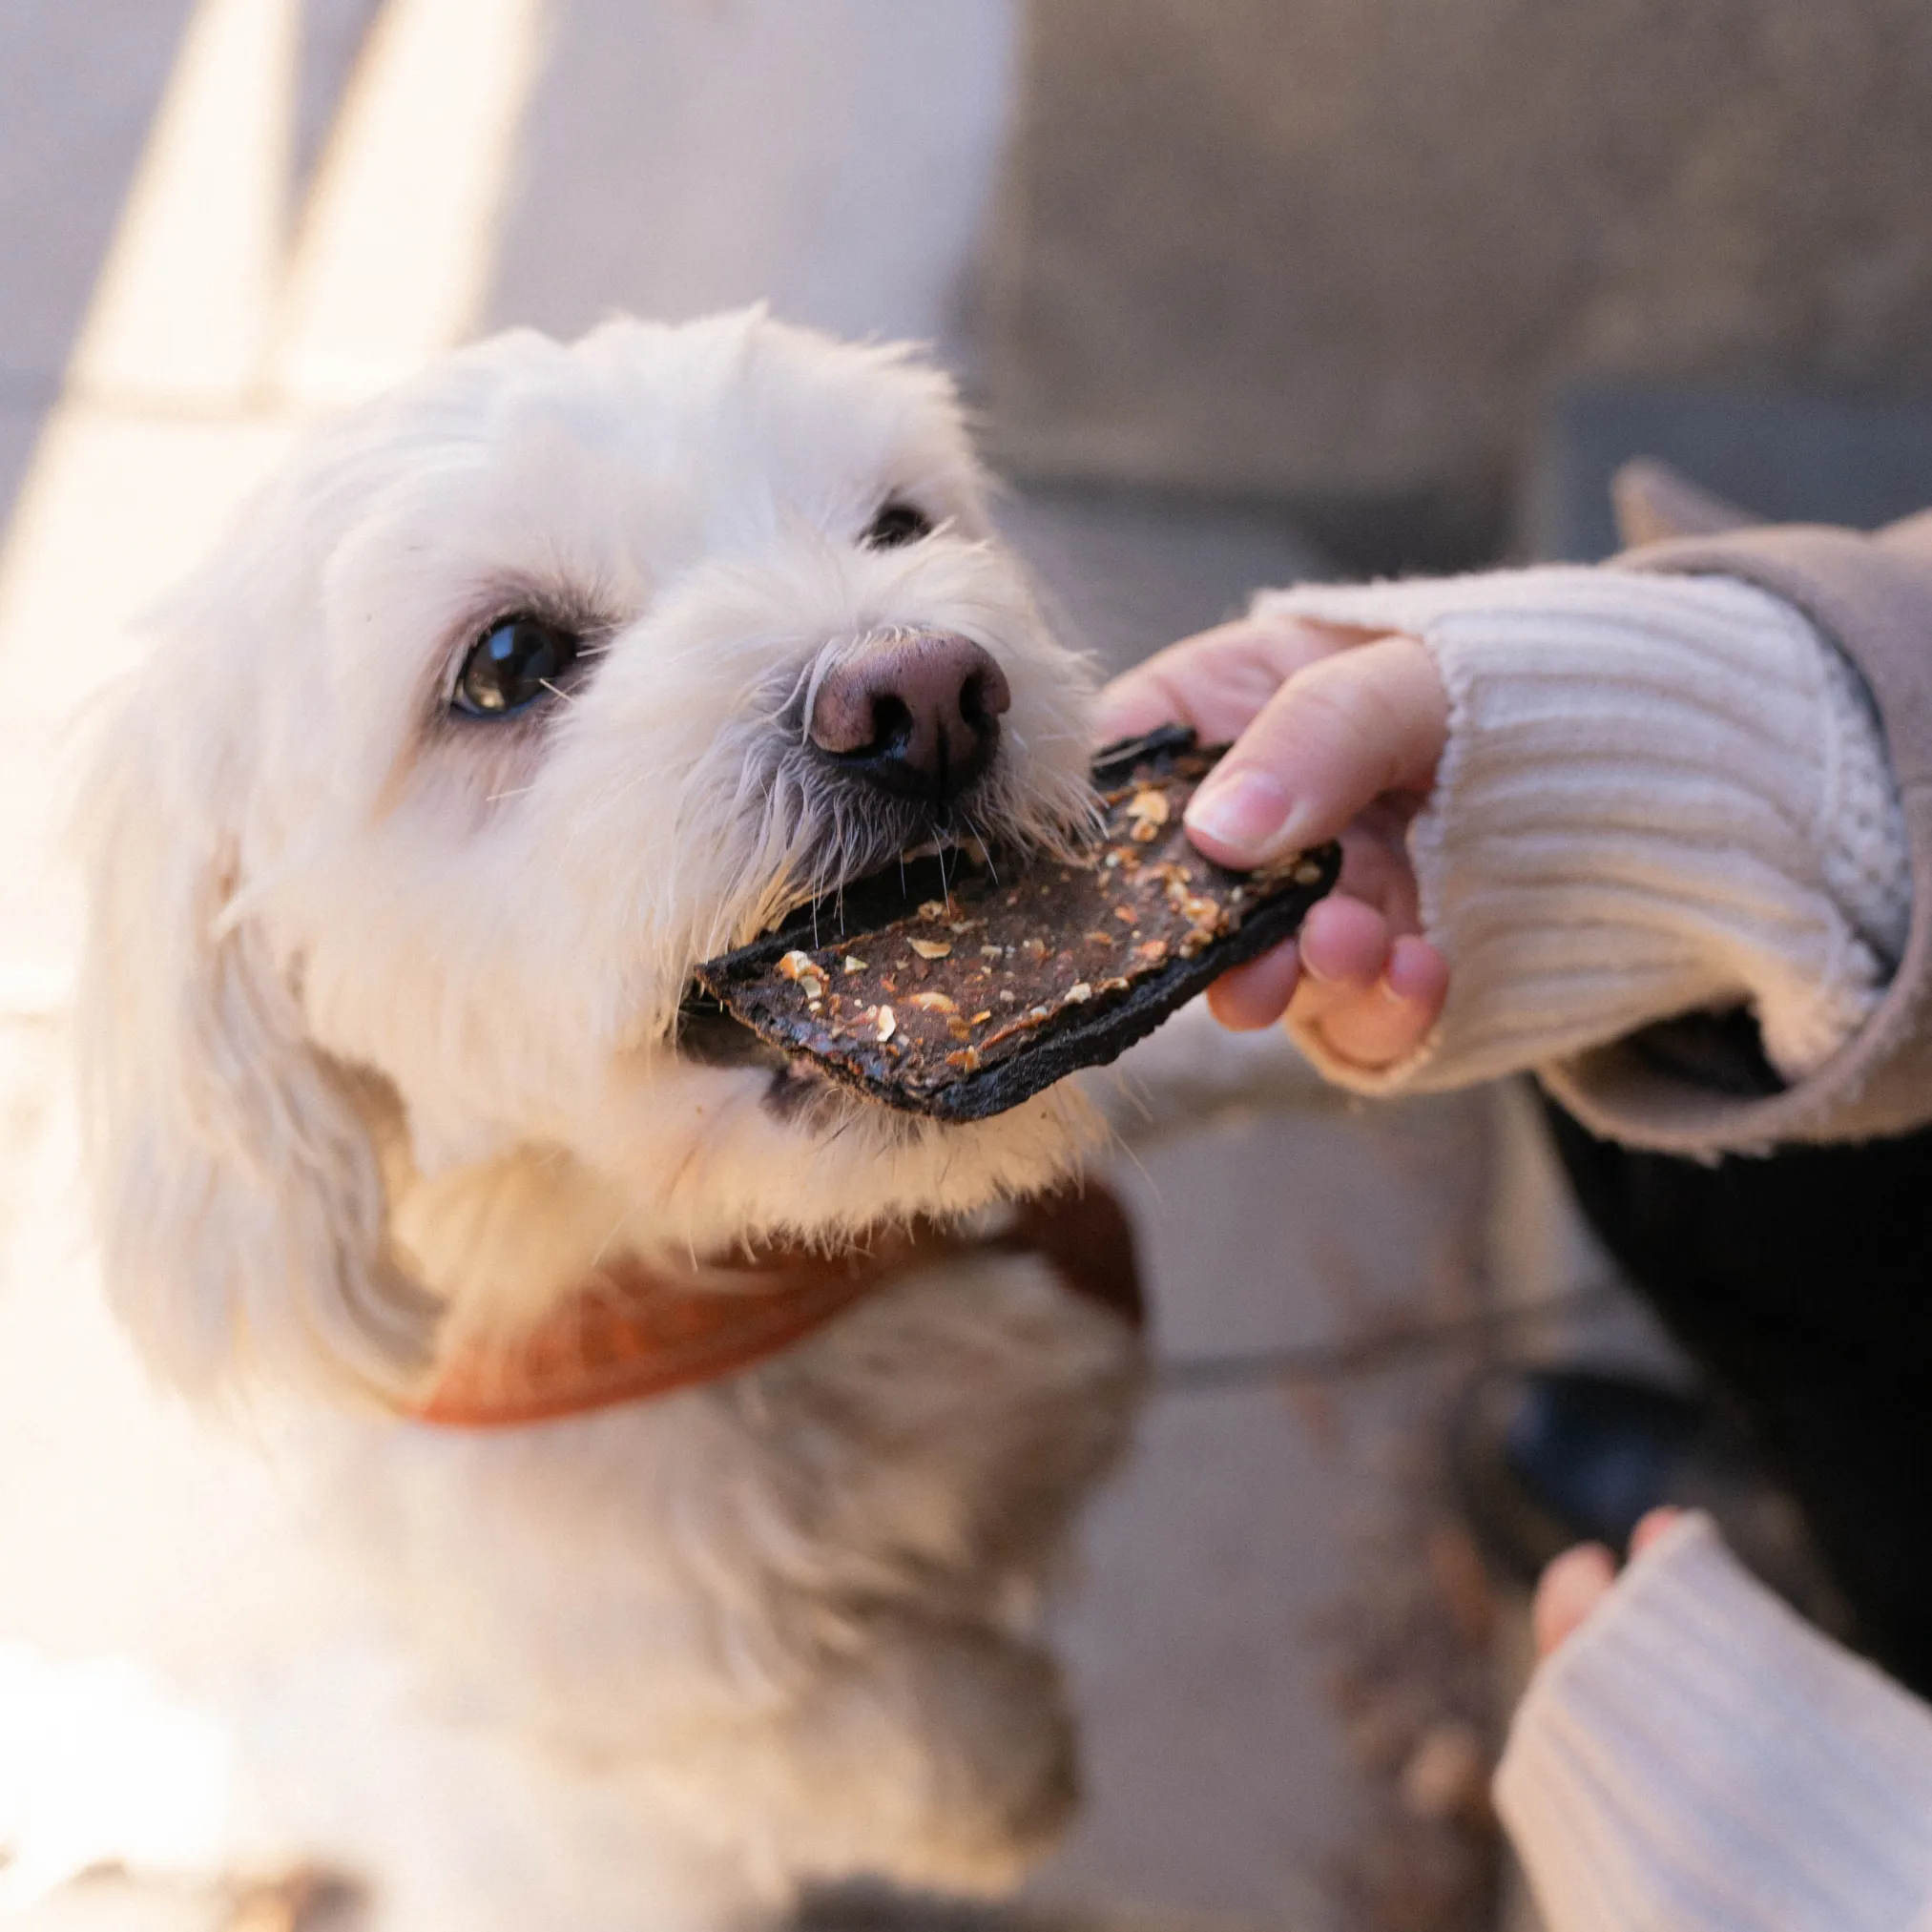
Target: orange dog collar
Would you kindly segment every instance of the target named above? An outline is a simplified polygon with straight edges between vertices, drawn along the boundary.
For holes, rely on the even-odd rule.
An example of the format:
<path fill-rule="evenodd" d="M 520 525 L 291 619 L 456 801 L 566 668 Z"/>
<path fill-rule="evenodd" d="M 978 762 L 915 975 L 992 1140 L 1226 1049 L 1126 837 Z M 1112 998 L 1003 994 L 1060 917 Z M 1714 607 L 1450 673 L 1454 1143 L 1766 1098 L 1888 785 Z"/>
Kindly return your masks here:
<path fill-rule="evenodd" d="M 1145 1315 L 1131 1227 L 1115 1196 L 1097 1184 L 1065 1190 L 1020 1206 L 1008 1229 L 975 1239 L 929 1220 L 877 1233 L 864 1243 L 832 1257 L 793 1246 L 677 1275 L 628 1261 L 601 1271 L 521 1338 L 460 1344 L 406 1412 L 418 1422 L 449 1427 L 498 1428 L 558 1420 L 701 1385 L 735 1375 L 792 1346 L 910 1269 L 978 1252 L 1039 1255 L 1071 1291 L 1140 1328 Z"/>

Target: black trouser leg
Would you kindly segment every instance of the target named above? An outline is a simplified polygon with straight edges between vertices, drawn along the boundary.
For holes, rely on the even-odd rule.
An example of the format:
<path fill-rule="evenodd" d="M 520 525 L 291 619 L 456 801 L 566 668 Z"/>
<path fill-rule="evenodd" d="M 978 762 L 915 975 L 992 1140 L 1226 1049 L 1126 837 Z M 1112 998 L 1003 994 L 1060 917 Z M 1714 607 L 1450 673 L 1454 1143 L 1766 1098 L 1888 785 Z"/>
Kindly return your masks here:
<path fill-rule="evenodd" d="M 1712 1166 L 1600 1142 L 1552 1106 L 1555 1139 L 1585 1213 L 1667 1326 L 1733 1403 L 1796 1497 L 1855 1615 L 1859 1646 L 1917 1693 L 1932 1697 L 1932 1132 L 1861 1146 L 1784 1149 L 1766 1158 L 1727 1158 Z"/>

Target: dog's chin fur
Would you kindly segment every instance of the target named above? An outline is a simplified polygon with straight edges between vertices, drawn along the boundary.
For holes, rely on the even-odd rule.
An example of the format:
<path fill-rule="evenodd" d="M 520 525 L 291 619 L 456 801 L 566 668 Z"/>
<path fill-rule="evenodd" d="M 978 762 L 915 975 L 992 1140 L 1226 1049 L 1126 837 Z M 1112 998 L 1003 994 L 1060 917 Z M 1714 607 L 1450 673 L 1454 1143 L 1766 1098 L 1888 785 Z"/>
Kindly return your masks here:
<path fill-rule="evenodd" d="M 160 1374 L 197 1400 L 270 1388 L 346 1400 L 324 1465 L 350 1457 L 360 1539 L 426 1621 L 425 1645 L 499 1708 L 570 1859 L 609 1867 L 577 1904 L 516 1896 L 449 1907 L 465 1926 L 629 1923 L 654 1898 L 663 1922 L 722 1923 L 782 1901 L 800 1880 L 863 1871 L 977 1890 L 1008 1883 L 1064 1819 L 1072 1790 L 1067 1727 L 1029 1614 L 1077 1500 L 1124 1443 L 1138 1370 L 1133 1342 L 1023 1258 L 960 1260 L 903 1281 L 784 1358 L 711 1389 L 531 1430 L 444 1435 L 386 1415 L 454 1338 L 528 1329 L 605 1257 L 716 1256 L 772 1236 L 832 1246 L 883 1221 L 973 1211 L 1065 1175 L 1097 1131 L 1084 1101 L 1059 1089 L 995 1121 L 946 1129 L 854 1101 L 800 1066 L 718 1063 L 677 1048 L 676 1011 L 694 965 L 937 828 L 1042 849 L 1077 835 L 1086 807 L 1088 666 L 1054 642 L 986 519 L 982 486 L 946 381 L 897 349 L 848 347 L 749 311 L 675 328 L 614 322 L 568 348 L 526 333 L 481 344 L 322 434 L 159 619 L 156 649 L 107 718 L 80 820 L 92 896 L 79 1019 L 106 1278 L 114 1305 Z M 945 825 L 835 780 L 801 741 L 802 695 L 828 662 L 883 632 L 958 632 L 993 655 L 1013 693 L 995 762 Z M 452 714 L 448 695 L 467 646 L 506 613 L 533 612 L 588 640 L 575 675 L 530 714 L 487 722 Z M 935 533 L 883 551 L 860 537 L 886 500 L 916 503 Z M 588 1787 L 578 1808 L 544 1769 L 560 1752 Z M 614 1848 L 612 1806 L 635 1824 Z"/>

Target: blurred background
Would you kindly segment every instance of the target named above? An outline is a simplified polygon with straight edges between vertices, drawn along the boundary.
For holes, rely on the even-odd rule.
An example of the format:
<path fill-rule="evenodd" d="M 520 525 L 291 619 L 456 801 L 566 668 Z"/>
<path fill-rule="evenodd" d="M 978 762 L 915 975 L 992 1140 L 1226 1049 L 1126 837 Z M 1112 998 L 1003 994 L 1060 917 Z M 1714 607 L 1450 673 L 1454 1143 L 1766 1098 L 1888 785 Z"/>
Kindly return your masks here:
<path fill-rule="evenodd" d="M 0 9 L 0 1923 L 135 1928 L 352 1923 L 355 1902 L 207 1869 L 240 1795 L 288 1840 L 379 1895 L 384 1859 L 411 1833 L 458 1831 L 484 1775 L 398 1695 L 384 1638 L 288 1523 L 274 1472 L 150 1397 L 96 1306 L 61 1069 L 74 909 L 52 852 L 67 724 L 137 646 L 129 619 L 194 562 L 306 424 L 475 334 L 519 322 L 571 335 L 615 309 L 674 319 L 749 301 L 850 335 L 919 338 L 959 374 L 1010 489 L 1004 514 L 1072 634 L 1115 666 L 1237 609 L 1253 588 L 1295 579 L 1606 552 L 1608 471 L 1643 449 L 1767 514 L 1877 521 L 1932 499 L 1932 10 L 1914 0 L 8 0 Z M 1509 1632 L 1439 1490 L 1435 1432 L 1445 1393 L 1498 1348 L 1672 1364 L 1564 1211 L 1529 1111 L 1509 1092 L 1360 1111 L 1307 1086 L 1263 1115 L 1232 1113 L 1123 1169 L 1155 1279 L 1164 1381 L 1137 1460 L 1096 1514 L 1065 1628 L 1091 1745 L 1084 1821 L 1019 1909 L 1032 1919 L 1352 1932 L 1489 1926 L 1510 1902 L 1480 1797 L 1512 1668 Z"/>

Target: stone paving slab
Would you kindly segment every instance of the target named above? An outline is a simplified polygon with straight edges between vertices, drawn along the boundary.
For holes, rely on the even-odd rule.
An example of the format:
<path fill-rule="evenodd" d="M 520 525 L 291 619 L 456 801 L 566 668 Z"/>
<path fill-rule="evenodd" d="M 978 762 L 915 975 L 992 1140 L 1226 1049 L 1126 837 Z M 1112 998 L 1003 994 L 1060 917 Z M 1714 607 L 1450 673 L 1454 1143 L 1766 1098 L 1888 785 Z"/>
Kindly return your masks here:
<path fill-rule="evenodd" d="M 1264 1387 L 1232 1394 L 1164 1396 L 1145 1421 L 1133 1469 L 1096 1511 L 1085 1536 L 1090 1578 L 1070 1615 L 1067 1636 L 1077 1703 L 1088 1714 L 1091 1804 L 1072 1840 L 1035 1883 L 1041 1894 L 1224 1914 L 1265 1924 L 1329 1924 L 1319 1883 L 1321 1862 L 1362 1823 L 1360 1793 L 1334 1727 L 1321 1721 L 1323 1663 L 1307 1627 L 1346 1587 L 1335 1530 L 1361 1476 L 1319 1422 L 1298 1416 L 1283 1393 Z"/>
<path fill-rule="evenodd" d="M 191 0 L 91 0 L 83 10 L 53 0 L 15 0 L 0 10 L 0 405 L 30 397 L 45 404 L 55 390 L 145 138 Z"/>
<path fill-rule="evenodd" d="M 619 309 L 671 321 L 760 300 L 787 318 L 848 335 L 935 341 L 951 366 L 971 356 L 966 284 L 1005 124 L 1018 0 L 735 0 L 727 7 L 678 0 L 568 0 L 550 9 L 548 54 L 526 113 L 515 191 L 504 228 L 487 320 L 572 335 Z"/>
<path fill-rule="evenodd" d="M 1308 537 L 1283 515 L 1264 507 L 1205 503 L 1156 491 L 1030 488 L 1012 492 L 995 507 L 1001 526 L 1036 572 L 1045 590 L 1049 612 L 1071 643 L 1093 652 L 1107 670 L 1118 671 L 1181 637 L 1241 613 L 1254 592 L 1326 573 L 1326 560 Z"/>
<path fill-rule="evenodd" d="M 1870 529 L 1932 506 L 1932 405 L 1922 399 L 1865 399 L 1785 390 L 1736 391 L 1602 382 L 1569 386 L 1554 400 L 1531 441 L 1519 505 L 1519 538 L 1525 555 L 1562 561 L 1595 562 L 1620 549 L 1610 508 L 1610 480 L 1622 463 L 1636 456 L 1660 457 L 1699 485 L 1768 522 L 1833 522 Z"/>
<path fill-rule="evenodd" d="M 1409 9 L 1222 0 L 1210 10 L 1167 0 L 1034 0 L 997 249 L 991 386 L 1003 440 L 1028 475 L 1077 475 L 1396 505 L 1415 491 L 1481 502 L 1556 384 L 1597 372 L 1658 383 L 1733 379 L 1922 394 L 1932 372 L 1932 255 L 1922 243 L 1922 180 L 1932 161 L 1932 19 L 1919 0 L 1761 0 L 1743 8 L 1662 7 L 1646 0 L 1453 0 Z"/>

